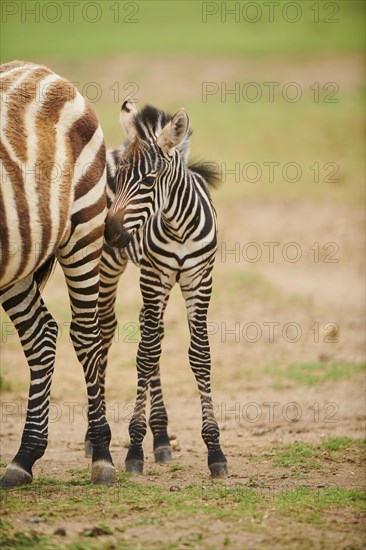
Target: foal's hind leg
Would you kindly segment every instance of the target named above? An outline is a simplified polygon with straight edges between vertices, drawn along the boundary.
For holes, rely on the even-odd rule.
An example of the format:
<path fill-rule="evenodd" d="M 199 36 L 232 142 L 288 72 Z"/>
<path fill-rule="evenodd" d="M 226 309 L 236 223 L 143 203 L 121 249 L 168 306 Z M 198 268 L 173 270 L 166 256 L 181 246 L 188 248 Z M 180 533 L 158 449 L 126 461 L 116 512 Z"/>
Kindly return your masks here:
<path fill-rule="evenodd" d="M 207 313 L 212 290 L 211 270 L 207 269 L 199 283 L 194 283 L 187 281 L 185 285 L 181 280 L 181 289 L 186 302 L 190 333 L 189 361 L 197 382 L 201 402 L 202 414 L 202 437 L 208 449 L 208 465 L 213 478 L 227 477 L 227 460 L 221 449 L 219 428 L 215 418 L 211 393 L 211 359 L 207 328 Z"/>
<path fill-rule="evenodd" d="M 12 462 L 8 465 L 0 484 L 3 487 L 11 487 L 32 482 L 32 467 L 36 460 L 43 456 L 48 443 L 48 421 L 50 397 L 50 391 L 54 366 L 56 343 L 58 328 L 56 323 L 47 309 L 42 299 L 33 275 L 31 275 L 0 294 L 3 307 L 15 325 L 30 369 L 30 383 L 27 413 L 20 448 Z"/>
<path fill-rule="evenodd" d="M 168 422 L 168 418 L 163 398 L 159 364 L 151 377 L 150 382 L 150 399 L 151 405 L 150 410 L 149 425 L 153 435 L 153 443 L 155 462 L 163 464 L 168 463 L 172 461 L 172 455 L 170 441 L 167 430 Z"/>

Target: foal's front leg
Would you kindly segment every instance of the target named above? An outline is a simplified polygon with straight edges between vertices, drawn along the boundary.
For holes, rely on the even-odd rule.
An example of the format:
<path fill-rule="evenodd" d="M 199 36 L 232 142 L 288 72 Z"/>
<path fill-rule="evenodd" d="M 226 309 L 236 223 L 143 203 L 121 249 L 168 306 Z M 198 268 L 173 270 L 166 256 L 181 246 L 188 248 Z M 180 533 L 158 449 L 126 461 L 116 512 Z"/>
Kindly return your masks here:
<path fill-rule="evenodd" d="M 227 460 L 221 449 L 219 440 L 220 436 L 219 428 L 214 415 L 211 393 L 211 384 L 210 379 L 211 363 L 210 350 L 207 331 L 207 314 L 212 288 L 212 280 L 211 273 L 208 269 L 204 274 L 199 284 L 189 281 L 185 284 L 182 280 L 181 287 L 186 303 L 189 325 L 191 334 L 189 352 L 189 359 L 191 367 L 196 379 L 200 395 L 202 411 L 202 437 L 208 449 L 208 465 L 213 478 L 227 477 Z"/>
<path fill-rule="evenodd" d="M 149 273 L 148 282 L 145 284 L 146 270 L 142 269 L 141 273 L 140 284 L 142 294 L 144 311 L 141 338 L 138 348 L 136 361 L 138 381 L 135 408 L 129 425 L 130 445 L 125 462 L 126 471 L 140 475 L 143 471 L 143 464 L 144 458 L 142 444 L 147 431 L 146 412 L 146 404 L 147 390 L 153 375 L 158 371 L 161 352 L 161 337 L 159 329 L 164 303 L 171 288 L 171 284 L 164 284 L 156 274 Z"/>
<path fill-rule="evenodd" d="M 100 286 L 98 299 L 99 321 L 101 330 L 102 344 L 102 351 L 101 360 L 99 366 L 99 381 L 104 413 L 106 414 L 105 391 L 105 383 L 108 354 L 115 332 L 117 325 L 117 320 L 115 310 L 115 305 L 117 288 L 120 277 L 126 269 L 127 263 L 127 258 L 117 249 L 113 249 L 109 247 L 104 242 L 100 268 Z M 87 430 L 85 438 L 85 457 L 92 457 L 92 446 L 88 432 Z"/>

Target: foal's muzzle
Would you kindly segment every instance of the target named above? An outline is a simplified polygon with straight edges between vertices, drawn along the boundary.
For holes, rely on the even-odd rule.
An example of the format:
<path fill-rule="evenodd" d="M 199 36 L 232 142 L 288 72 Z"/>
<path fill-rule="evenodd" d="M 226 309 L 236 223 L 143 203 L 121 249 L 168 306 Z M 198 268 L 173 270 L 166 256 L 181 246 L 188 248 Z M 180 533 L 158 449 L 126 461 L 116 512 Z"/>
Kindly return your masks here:
<path fill-rule="evenodd" d="M 131 233 L 124 229 L 123 224 L 123 219 L 116 215 L 110 215 L 108 214 L 106 219 L 104 235 L 107 245 L 111 247 L 124 248 L 128 245 L 131 239 Z"/>

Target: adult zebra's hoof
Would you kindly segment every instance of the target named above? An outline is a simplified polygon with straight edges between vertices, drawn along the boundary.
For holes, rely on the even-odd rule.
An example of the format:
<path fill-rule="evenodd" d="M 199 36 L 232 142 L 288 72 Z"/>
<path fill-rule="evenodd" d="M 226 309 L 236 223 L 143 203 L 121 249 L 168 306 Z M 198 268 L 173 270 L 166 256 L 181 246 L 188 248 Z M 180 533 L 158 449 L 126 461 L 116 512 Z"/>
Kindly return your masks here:
<path fill-rule="evenodd" d="M 105 460 L 98 460 L 92 464 L 92 473 L 91 477 L 93 484 L 113 485 L 116 481 L 116 470 L 113 464 Z"/>
<path fill-rule="evenodd" d="M 226 462 L 218 462 L 210 465 L 209 468 L 211 473 L 211 477 L 214 478 L 223 478 L 227 477 L 228 473 L 227 464 Z"/>
<path fill-rule="evenodd" d="M 0 481 L 0 487 L 5 489 L 31 483 L 33 479 L 32 475 L 30 474 L 20 466 L 14 463 L 9 463 L 2 478 Z"/>
<path fill-rule="evenodd" d="M 84 444 L 85 446 L 85 457 L 88 458 L 92 458 L 93 450 L 93 448 L 90 440 L 86 439 Z"/>
<path fill-rule="evenodd" d="M 143 472 L 143 460 L 137 459 L 130 459 L 125 461 L 125 469 L 128 473 L 141 475 Z"/>
<path fill-rule="evenodd" d="M 172 460 L 172 456 L 171 447 L 169 446 L 162 446 L 160 447 L 159 447 L 154 450 L 155 462 L 158 463 L 163 464 L 170 463 Z"/>

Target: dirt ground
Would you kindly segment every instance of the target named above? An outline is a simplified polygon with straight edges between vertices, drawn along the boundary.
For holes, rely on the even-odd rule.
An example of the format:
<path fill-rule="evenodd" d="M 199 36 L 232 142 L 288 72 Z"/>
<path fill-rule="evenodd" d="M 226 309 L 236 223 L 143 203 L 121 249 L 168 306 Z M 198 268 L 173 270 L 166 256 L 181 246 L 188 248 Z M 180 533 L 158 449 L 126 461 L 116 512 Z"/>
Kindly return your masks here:
<path fill-rule="evenodd" d="M 151 439 L 150 432 L 145 441 L 145 474 L 136 483 L 148 486 L 156 484 L 168 490 L 183 491 L 192 484 L 202 483 L 202 491 L 230 491 L 245 487 L 256 487 L 266 495 L 306 488 L 321 490 L 329 488 L 363 489 L 365 481 L 364 463 L 358 449 L 351 445 L 334 459 L 321 453 L 319 469 L 293 468 L 274 462 L 281 448 L 296 442 L 318 446 L 329 438 L 346 437 L 359 442 L 365 435 L 364 377 L 362 371 L 352 369 L 364 360 L 363 273 L 363 211 L 351 206 L 303 203 L 281 204 L 254 200 L 238 207 L 218 203 L 220 219 L 240 218 L 243 240 L 237 241 L 237 227 L 224 222 L 220 232 L 221 243 L 215 270 L 215 288 L 210 311 L 210 325 L 213 366 L 213 397 L 229 467 L 229 477 L 221 484 L 212 486 L 208 474 L 205 449 L 200 436 L 200 408 L 198 394 L 187 361 L 188 332 L 183 302 L 177 288 L 173 291 L 166 315 L 166 329 L 161 366 L 164 395 L 169 416 L 169 432 L 178 439 L 174 443 L 174 467 L 154 465 Z M 160 543 L 172 548 L 307 548 L 310 543 L 317 548 L 363 548 L 364 540 L 361 517 L 345 511 L 341 516 L 330 508 L 325 526 L 314 523 L 304 525 L 300 520 L 277 516 L 276 507 L 270 507 L 260 519 L 254 517 L 248 522 L 241 517 L 219 518 L 209 523 L 200 515 L 164 517 L 164 531 L 157 530 L 153 522 L 139 527 L 130 519 L 142 513 L 138 506 L 132 510 L 123 537 L 125 546 L 111 544 L 111 548 L 158 548 Z M 48 450 L 34 468 L 35 479 L 44 476 L 66 481 L 77 478 L 82 469 L 88 468 L 89 462 L 83 455 L 83 440 L 85 429 L 85 392 L 81 369 L 77 363 L 67 333 L 68 313 L 65 307 L 66 296 L 61 274 L 58 270 L 45 291 L 45 299 L 61 328 L 53 387 Z M 136 268 L 131 264 L 120 283 L 118 305 L 119 325 L 115 342 L 111 350 L 108 374 L 108 415 L 113 433 L 112 451 L 116 467 L 122 472 L 128 439 L 128 421 L 132 411 L 135 383 L 134 357 L 137 343 L 136 326 L 140 301 Z M 2 399 L 1 461 L 3 466 L 12 458 L 18 448 L 24 416 L 28 376 L 16 336 L 3 318 L 2 375 L 9 386 Z M 31 527 L 38 533 L 51 533 L 67 524 L 67 535 L 73 540 L 86 528 L 95 524 L 104 506 L 99 503 L 94 516 L 62 518 L 62 514 Z M 296 241 L 302 252 L 302 258 L 296 263 L 283 259 L 283 246 Z M 300 374 L 291 376 L 290 365 L 312 365 L 316 378 L 310 382 Z M 38 513 L 36 507 L 14 515 L 18 528 Z M 263 256 L 255 263 L 247 260 L 254 249 L 244 248 L 248 242 L 257 243 Z M 336 262 L 327 262 L 330 250 L 323 250 L 323 244 L 337 242 Z M 277 242 L 272 263 L 268 254 L 268 242 Z M 108 524 L 115 527 L 121 524 L 121 517 L 108 517 Z M 320 243 L 319 262 L 310 248 L 316 242 Z M 172 544 L 188 536 L 188 544 Z M 337 365 L 343 366 L 338 377 Z"/>

